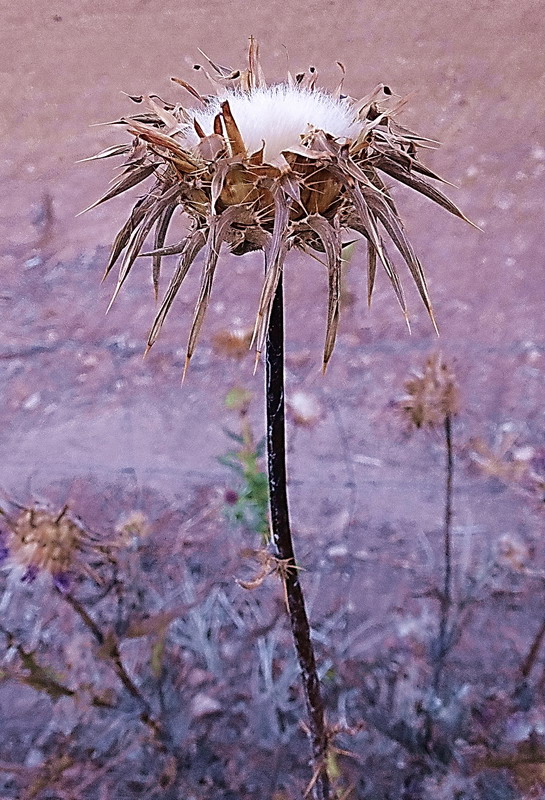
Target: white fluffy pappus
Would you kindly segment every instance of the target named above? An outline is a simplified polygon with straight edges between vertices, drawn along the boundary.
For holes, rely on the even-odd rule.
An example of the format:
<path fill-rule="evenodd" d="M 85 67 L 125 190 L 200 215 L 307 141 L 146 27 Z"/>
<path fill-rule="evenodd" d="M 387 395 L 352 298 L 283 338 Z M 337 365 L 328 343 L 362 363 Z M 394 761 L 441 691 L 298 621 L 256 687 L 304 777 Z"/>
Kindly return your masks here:
<path fill-rule="evenodd" d="M 213 120 L 220 110 L 221 103 L 228 99 L 231 111 L 249 154 L 260 150 L 265 141 L 264 161 L 270 161 L 279 157 L 282 151 L 301 143 L 301 137 L 307 130 L 309 125 L 326 132 L 337 138 L 354 138 L 361 128 L 349 101 L 336 98 L 326 92 L 282 84 L 255 89 L 248 93 L 237 91 L 224 91 L 205 109 L 193 109 L 194 116 L 206 135 L 213 134 Z M 192 147 L 200 141 L 194 130 L 190 129 L 184 134 Z"/>

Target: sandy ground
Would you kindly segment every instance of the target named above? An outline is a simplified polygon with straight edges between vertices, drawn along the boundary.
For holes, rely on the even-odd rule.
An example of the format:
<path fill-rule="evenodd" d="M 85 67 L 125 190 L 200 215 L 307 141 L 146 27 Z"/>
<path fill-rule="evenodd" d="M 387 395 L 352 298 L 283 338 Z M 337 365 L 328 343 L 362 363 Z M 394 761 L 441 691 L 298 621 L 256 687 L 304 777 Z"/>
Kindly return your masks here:
<path fill-rule="evenodd" d="M 196 284 L 190 282 L 152 353 L 142 362 L 143 343 L 154 312 L 147 263 L 133 279 L 108 316 L 104 314 L 112 284 L 99 285 L 109 243 L 127 216 L 128 198 L 118 199 L 78 219 L 74 215 L 99 196 L 111 175 L 111 163 L 75 164 L 82 158 L 118 141 L 114 130 L 91 125 L 130 113 L 131 103 L 120 91 L 178 97 L 171 75 L 201 80 L 190 71 L 201 47 L 224 64 L 241 64 L 250 33 L 261 42 L 265 72 L 273 79 L 284 75 L 287 57 L 293 70 L 315 63 L 324 86 L 336 85 L 339 59 L 347 66 L 346 89 L 353 95 L 364 95 L 381 80 L 410 99 L 404 122 L 444 143 L 427 162 L 456 185 L 450 195 L 484 231 L 478 232 L 406 191 L 398 194 L 410 234 L 426 268 L 442 338 L 437 340 L 413 290 L 409 289 L 414 333 L 409 337 L 385 278 L 381 275 L 372 311 L 366 310 L 364 271 L 356 252 L 346 282 L 356 301 L 344 310 L 336 353 L 324 379 L 319 372 L 324 323 L 325 282 L 318 266 L 294 254 L 287 268 L 289 389 L 310 393 L 323 408 L 322 420 L 311 429 L 292 431 L 290 471 L 293 512 L 303 554 L 318 542 L 346 546 L 360 554 L 350 591 L 355 605 L 362 603 L 369 588 L 385 596 L 373 609 L 377 616 L 392 605 L 382 569 L 384 543 L 406 563 L 405 574 L 436 569 L 436 545 L 441 519 L 441 441 L 423 436 L 406 441 L 392 403 L 402 392 L 404 376 L 438 346 L 455 364 L 462 390 L 463 412 L 454 432 L 458 448 L 473 434 L 492 442 L 506 432 L 538 451 L 544 444 L 543 405 L 545 285 L 542 278 L 545 243 L 542 190 L 545 165 L 542 3 L 524 0 L 326 2 L 262 4 L 144 0 L 23 2 L 1 4 L 0 55 L 2 213 L 0 219 L 2 414 L 0 485 L 15 497 L 63 495 L 78 509 L 77 482 L 84 478 L 96 486 L 97 497 L 105 485 L 149 487 L 181 502 L 199 484 L 226 486 L 231 478 L 215 459 L 230 446 L 222 428 L 236 424 L 223 407 L 229 387 L 241 383 L 256 394 L 253 412 L 257 432 L 262 423 L 260 371 L 253 377 L 251 357 L 233 365 L 211 352 L 211 334 L 234 324 L 252 325 L 262 269 L 257 256 L 223 259 L 200 345 L 186 384 L 179 388 L 185 340 Z M 528 503 L 459 467 L 456 478 L 456 552 L 462 573 L 477 570 L 501 536 L 537 537 L 539 520 Z"/>

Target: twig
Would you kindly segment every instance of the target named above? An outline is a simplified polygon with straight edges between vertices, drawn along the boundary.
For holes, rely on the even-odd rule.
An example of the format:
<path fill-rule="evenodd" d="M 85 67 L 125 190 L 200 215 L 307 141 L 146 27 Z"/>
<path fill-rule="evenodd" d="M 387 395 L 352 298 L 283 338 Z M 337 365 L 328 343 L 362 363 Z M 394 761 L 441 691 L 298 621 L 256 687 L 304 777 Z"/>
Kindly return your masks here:
<path fill-rule="evenodd" d="M 285 588 L 291 627 L 300 668 L 309 720 L 313 759 L 313 767 L 317 775 L 312 791 L 314 800 L 328 800 L 330 796 L 330 786 L 327 771 L 327 755 L 328 743 L 324 717 L 324 710 L 307 613 L 291 536 L 286 479 L 285 407 L 284 402 L 284 353 L 283 288 L 281 274 L 272 308 L 267 337 L 266 360 L 266 393 L 268 472 L 272 533 L 272 538 L 279 558 L 289 566 L 284 575 Z"/>
<path fill-rule="evenodd" d="M 58 594 L 67 602 L 79 617 L 101 647 L 105 648 L 108 660 L 122 684 L 133 698 L 137 700 L 142 709 L 141 719 L 158 737 L 162 742 L 166 741 L 168 737 L 162 725 L 155 717 L 148 701 L 130 677 L 123 663 L 117 642 L 114 637 L 104 634 L 100 628 L 81 603 L 72 594 L 63 592 L 57 589 Z"/>

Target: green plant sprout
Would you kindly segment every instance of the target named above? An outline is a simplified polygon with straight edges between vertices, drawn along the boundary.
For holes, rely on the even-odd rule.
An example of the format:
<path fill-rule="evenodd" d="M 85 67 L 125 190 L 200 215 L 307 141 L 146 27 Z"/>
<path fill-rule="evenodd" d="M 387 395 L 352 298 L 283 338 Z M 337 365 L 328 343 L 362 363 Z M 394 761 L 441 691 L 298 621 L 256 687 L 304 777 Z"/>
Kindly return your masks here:
<path fill-rule="evenodd" d="M 225 433 L 238 447 L 217 458 L 219 462 L 235 473 L 238 481 L 237 489 L 228 489 L 225 494 L 225 499 L 228 517 L 247 529 L 260 535 L 264 546 L 271 542 L 269 519 L 269 498 L 267 474 L 263 471 L 261 464 L 265 451 L 265 441 L 256 442 L 248 417 L 248 411 L 251 394 L 244 389 L 234 388 L 226 395 L 225 405 L 229 409 L 239 413 L 241 432 L 237 433 L 226 429 Z"/>

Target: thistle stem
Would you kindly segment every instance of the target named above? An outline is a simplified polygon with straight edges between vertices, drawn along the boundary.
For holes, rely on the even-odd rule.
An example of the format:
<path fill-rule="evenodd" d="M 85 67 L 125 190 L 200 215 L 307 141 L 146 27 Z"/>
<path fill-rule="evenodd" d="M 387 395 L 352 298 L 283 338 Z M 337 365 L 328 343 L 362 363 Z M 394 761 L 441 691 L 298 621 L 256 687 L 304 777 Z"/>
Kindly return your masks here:
<path fill-rule="evenodd" d="M 284 580 L 289 617 L 303 684 L 306 705 L 309 719 L 315 781 L 312 787 L 312 797 L 316 800 L 329 800 L 330 788 L 327 770 L 327 735 L 324 718 L 324 711 L 309 623 L 294 550 L 290 527 L 286 475 L 285 409 L 284 400 L 284 327 L 283 284 L 281 275 L 276 292 L 268 328 L 266 355 L 266 391 L 268 478 L 273 542 L 278 556 L 287 566 Z"/>
<path fill-rule="evenodd" d="M 441 602 L 441 613 L 437 661 L 434 679 L 434 686 L 436 690 L 439 688 L 445 659 L 451 643 L 451 631 L 449 631 L 449 625 L 452 603 L 452 508 L 453 470 L 452 421 L 451 414 L 446 414 L 444 423 L 446 454 L 445 493 L 444 526 L 444 571 L 443 588 Z"/>

